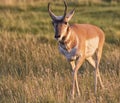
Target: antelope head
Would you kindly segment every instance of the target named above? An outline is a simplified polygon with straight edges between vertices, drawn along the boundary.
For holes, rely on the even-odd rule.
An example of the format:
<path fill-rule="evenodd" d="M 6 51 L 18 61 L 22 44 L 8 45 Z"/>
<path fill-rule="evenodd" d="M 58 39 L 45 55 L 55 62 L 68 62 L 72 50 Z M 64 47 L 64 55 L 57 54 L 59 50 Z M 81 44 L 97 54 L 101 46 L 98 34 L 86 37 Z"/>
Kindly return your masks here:
<path fill-rule="evenodd" d="M 59 41 L 64 41 L 64 40 L 68 33 L 69 29 L 69 22 L 68 24 L 69 21 L 72 17 L 74 13 L 75 9 L 71 10 L 69 13 L 65 13 L 67 12 L 67 5 L 65 1 L 64 2 L 65 8 L 63 16 L 57 16 L 51 11 L 50 7 L 50 3 L 48 3 L 48 11 L 50 16 L 52 20 L 52 23 L 54 28 L 55 36 L 54 37 Z"/>

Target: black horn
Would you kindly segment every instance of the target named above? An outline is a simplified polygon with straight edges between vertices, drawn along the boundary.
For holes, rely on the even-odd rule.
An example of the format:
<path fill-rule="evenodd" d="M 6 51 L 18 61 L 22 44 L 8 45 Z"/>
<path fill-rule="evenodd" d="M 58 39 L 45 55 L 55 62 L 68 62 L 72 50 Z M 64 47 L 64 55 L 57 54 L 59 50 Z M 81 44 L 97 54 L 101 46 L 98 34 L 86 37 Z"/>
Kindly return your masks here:
<path fill-rule="evenodd" d="M 59 16 L 57 16 L 51 11 L 50 7 L 50 3 L 48 3 L 48 10 L 49 14 L 53 21 L 54 20 L 55 21 L 56 20 L 60 20 Z M 64 14 L 61 19 L 62 20 L 64 20 L 66 15 L 67 9 L 67 5 L 65 1 L 66 0 L 64 0 L 65 10 L 64 9 Z"/>
<path fill-rule="evenodd" d="M 50 9 L 50 3 L 48 3 L 48 10 L 50 17 L 54 20 L 56 20 L 56 16 L 55 15 Z"/>
<path fill-rule="evenodd" d="M 65 18 L 67 11 L 67 4 L 65 0 L 64 1 L 65 8 L 64 12 L 63 19 Z"/>

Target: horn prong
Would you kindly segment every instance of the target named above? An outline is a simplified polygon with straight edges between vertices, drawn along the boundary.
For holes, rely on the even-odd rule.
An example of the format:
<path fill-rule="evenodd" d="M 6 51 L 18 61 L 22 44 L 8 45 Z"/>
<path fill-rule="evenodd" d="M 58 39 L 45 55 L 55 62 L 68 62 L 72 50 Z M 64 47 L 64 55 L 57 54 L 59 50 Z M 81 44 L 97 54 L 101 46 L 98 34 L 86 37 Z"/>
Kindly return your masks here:
<path fill-rule="evenodd" d="M 49 14 L 52 19 L 53 20 L 57 20 L 57 16 L 51 11 L 50 6 L 50 1 L 48 4 L 48 10 Z M 63 15 L 61 20 L 64 20 L 66 15 L 67 9 L 67 4 L 65 0 L 64 0 L 64 4 L 65 8 L 64 11 L 64 15 Z"/>
<path fill-rule="evenodd" d="M 64 12 L 63 19 L 65 18 L 67 10 L 67 4 L 65 0 L 64 1 L 65 8 Z"/>
<path fill-rule="evenodd" d="M 48 10 L 50 17 L 54 20 L 56 20 L 56 16 L 55 15 L 50 9 L 50 1 L 48 4 Z"/>

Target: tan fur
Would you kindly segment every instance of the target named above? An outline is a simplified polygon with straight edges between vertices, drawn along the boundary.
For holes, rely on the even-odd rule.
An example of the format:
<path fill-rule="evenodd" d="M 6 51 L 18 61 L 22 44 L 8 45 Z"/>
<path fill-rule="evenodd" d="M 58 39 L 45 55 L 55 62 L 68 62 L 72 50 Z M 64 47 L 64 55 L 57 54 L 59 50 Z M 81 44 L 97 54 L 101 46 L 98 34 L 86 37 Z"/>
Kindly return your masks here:
<path fill-rule="evenodd" d="M 85 54 L 85 50 L 86 46 L 85 48 L 85 42 L 88 40 L 98 37 L 99 39 L 99 44 L 98 44 L 100 49 L 101 48 L 102 48 L 104 41 L 105 37 L 104 39 L 104 34 L 102 30 L 95 26 L 88 24 L 75 24 L 71 26 L 70 27 L 73 32 L 72 36 L 73 34 L 73 36 L 77 35 L 78 39 L 79 37 L 78 51 L 81 51 L 83 55 L 85 55 L 84 52 Z M 72 44 L 73 42 L 73 46 L 75 42 L 71 39 L 74 37 L 69 38 L 73 41 Z M 72 49 L 72 46 L 71 47 Z"/>

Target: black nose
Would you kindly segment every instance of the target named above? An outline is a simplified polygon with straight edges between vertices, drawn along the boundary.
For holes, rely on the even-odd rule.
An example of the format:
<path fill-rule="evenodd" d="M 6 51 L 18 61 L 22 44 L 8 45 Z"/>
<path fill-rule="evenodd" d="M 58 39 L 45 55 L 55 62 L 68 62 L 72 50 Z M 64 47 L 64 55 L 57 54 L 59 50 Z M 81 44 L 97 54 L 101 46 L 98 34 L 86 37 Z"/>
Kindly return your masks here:
<path fill-rule="evenodd" d="M 59 38 L 61 36 L 59 35 L 55 35 L 55 38 Z"/>

